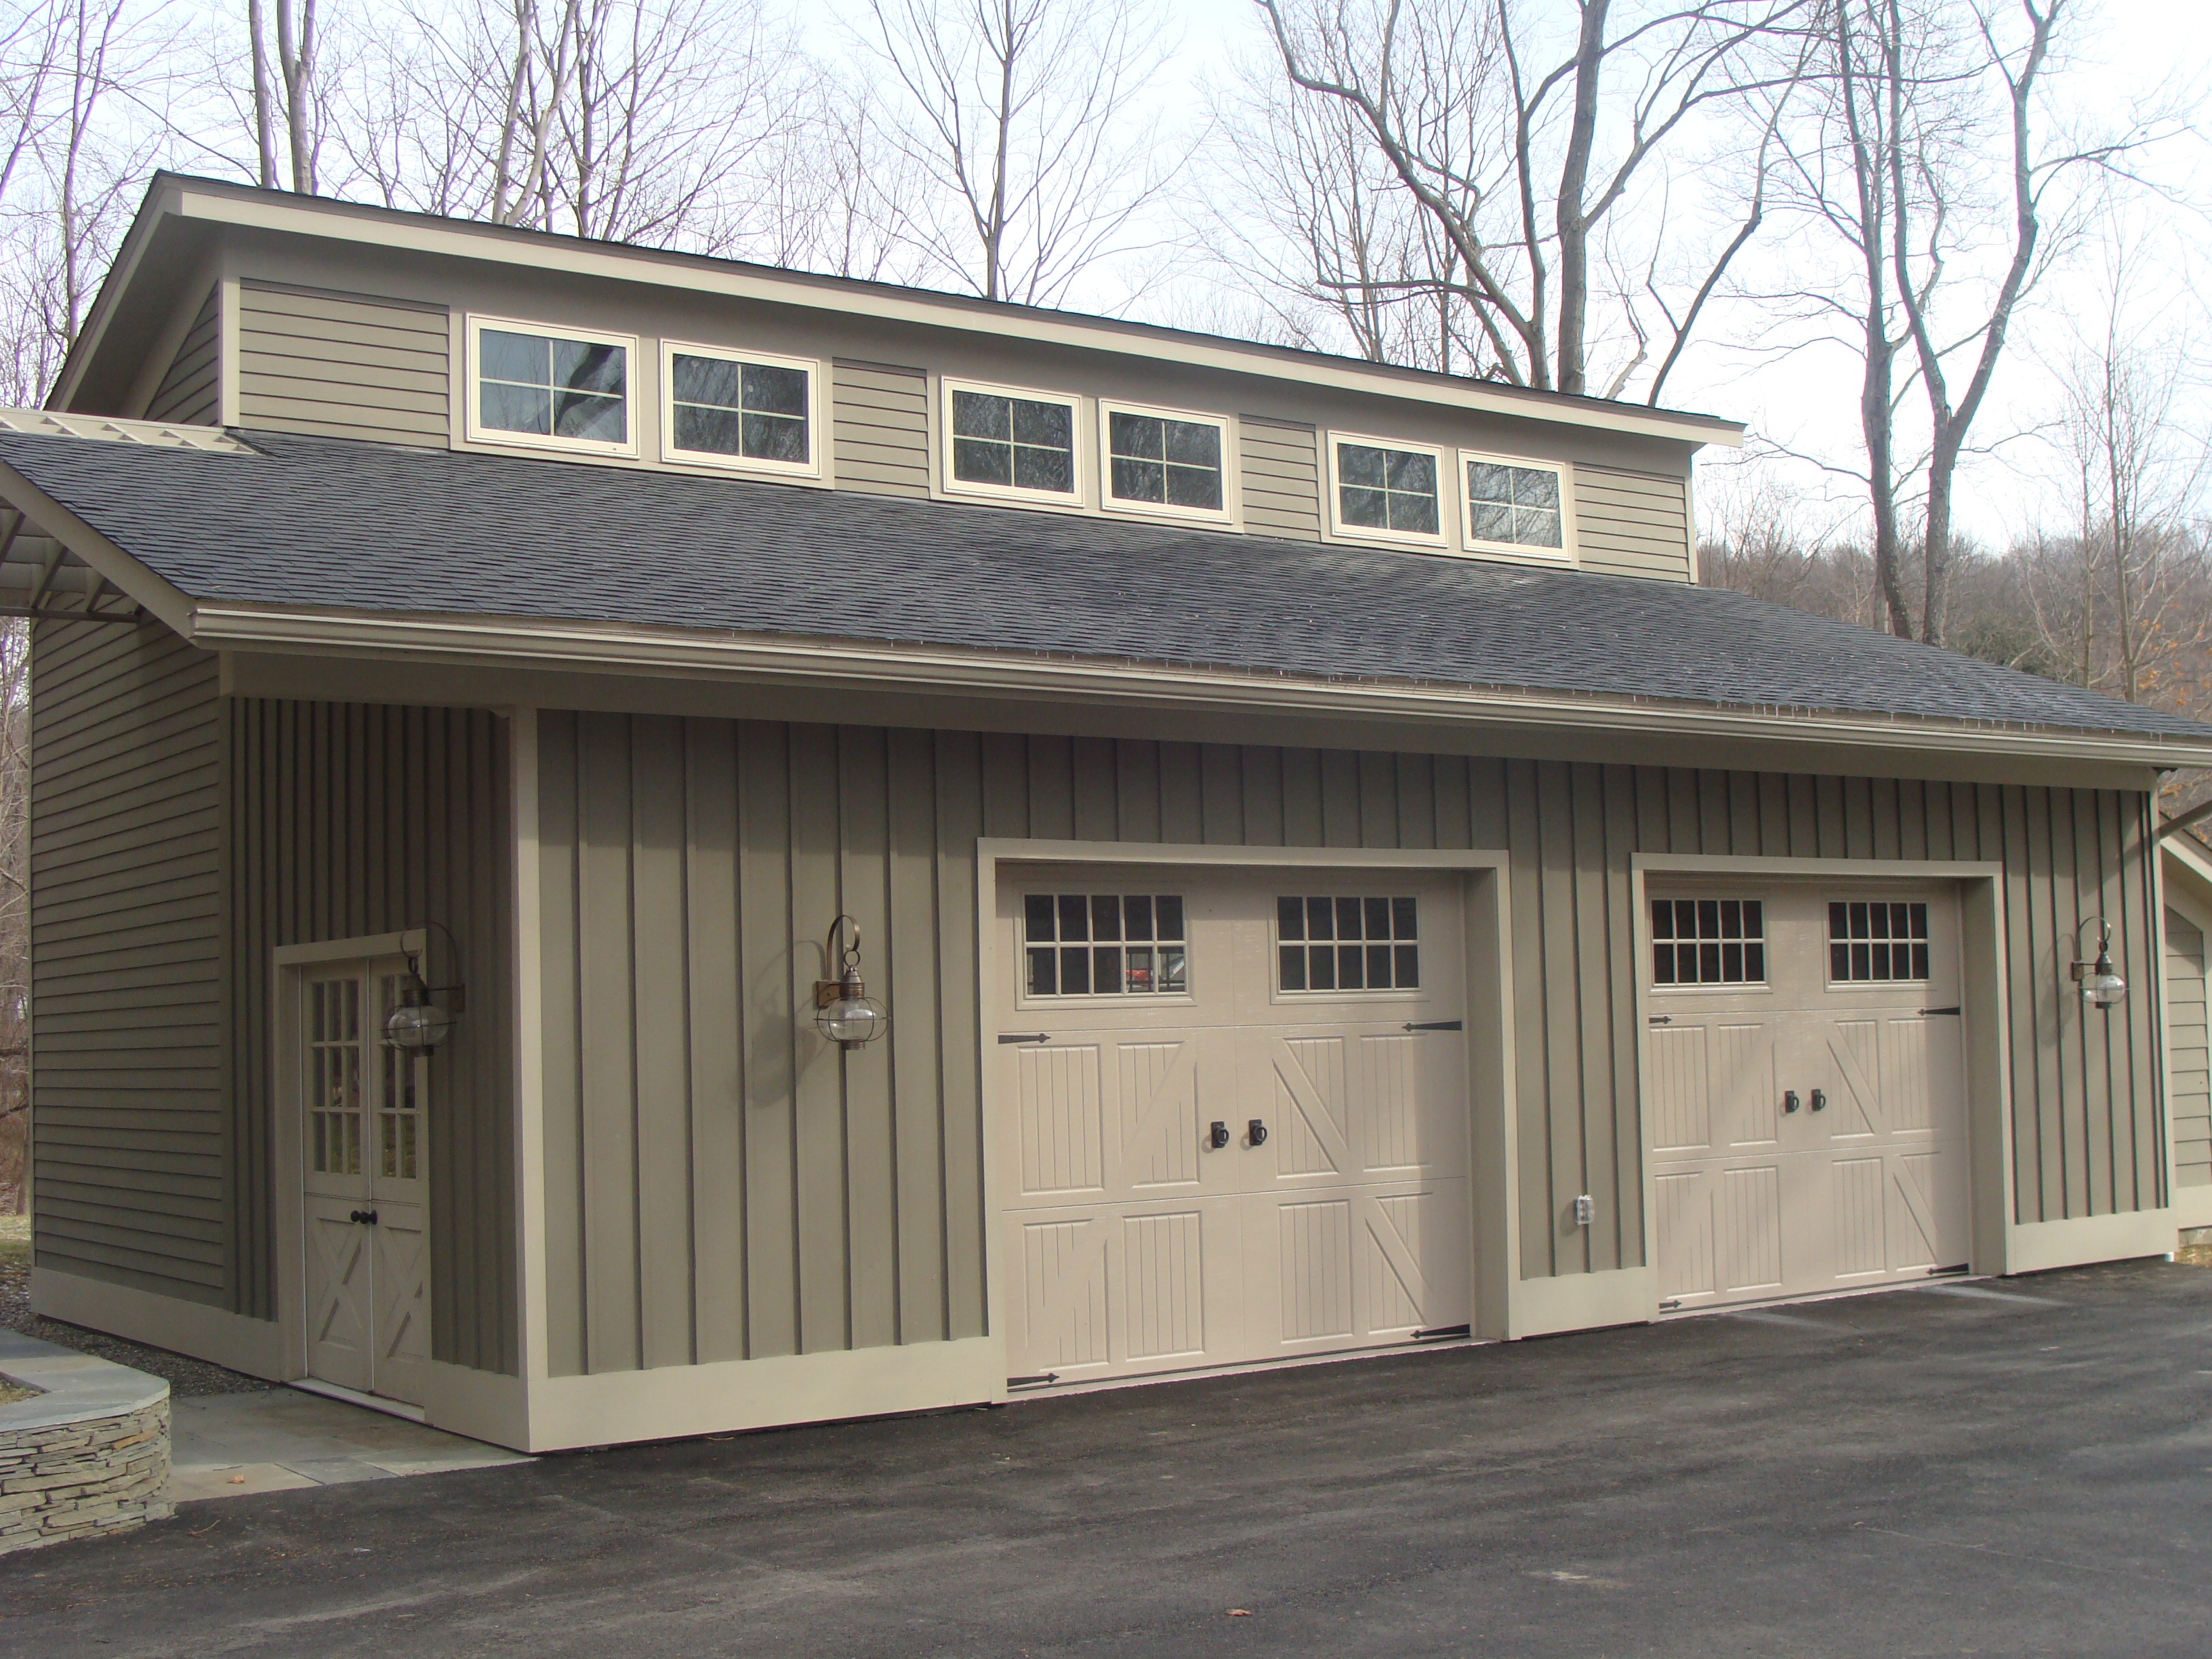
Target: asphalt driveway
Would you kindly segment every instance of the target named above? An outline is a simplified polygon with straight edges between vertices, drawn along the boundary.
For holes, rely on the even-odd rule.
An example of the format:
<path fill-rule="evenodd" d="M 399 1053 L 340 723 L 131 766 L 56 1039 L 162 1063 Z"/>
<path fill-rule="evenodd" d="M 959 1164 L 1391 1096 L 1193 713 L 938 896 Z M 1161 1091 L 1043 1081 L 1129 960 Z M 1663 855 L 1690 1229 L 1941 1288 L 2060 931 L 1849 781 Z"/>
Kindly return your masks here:
<path fill-rule="evenodd" d="M 0 1559 L 0 1653 L 27 1656 L 216 1655 L 1013 1656 L 1560 1656 L 2190 1655 L 2212 1654 L 2212 1271 L 2145 1263 L 1908 1291 L 1643 1328 L 1143 1389 L 951 1415 L 554 1457 L 502 1468 L 197 1504 L 143 1534 Z"/>

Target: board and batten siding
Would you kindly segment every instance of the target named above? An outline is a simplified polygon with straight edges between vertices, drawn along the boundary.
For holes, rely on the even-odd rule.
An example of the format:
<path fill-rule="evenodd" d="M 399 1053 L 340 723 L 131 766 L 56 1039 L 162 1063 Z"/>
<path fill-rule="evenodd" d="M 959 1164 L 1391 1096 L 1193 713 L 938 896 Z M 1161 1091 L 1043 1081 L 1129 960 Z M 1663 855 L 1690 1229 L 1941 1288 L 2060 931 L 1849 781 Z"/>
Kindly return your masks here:
<path fill-rule="evenodd" d="M 1576 463 L 1572 479 L 1578 559 L 1583 568 L 1603 573 L 1687 582 L 1692 577 L 1687 484 L 1682 477 L 1629 471 Z"/>
<path fill-rule="evenodd" d="M 1322 532 L 1321 471 L 1317 436 L 1315 427 L 1247 415 L 1238 418 L 1243 517 L 1245 527 L 1251 533 L 1295 539 L 1319 540 Z"/>
<path fill-rule="evenodd" d="M 33 633 L 30 848 L 35 1244 L 40 1266 L 210 1305 L 226 1306 L 235 1276 L 228 1224 L 221 944 L 222 755 L 217 659 L 161 628 L 40 623 Z"/>
<path fill-rule="evenodd" d="M 547 713 L 539 716 L 540 951 L 544 988 L 548 1321 L 553 1369 L 571 1374 L 977 1335 L 985 1318 L 975 882 L 977 836 L 1299 848 L 1504 848 L 1510 852 L 1524 1274 L 1533 1278 L 1640 1264 L 1643 1234 L 1631 871 L 1633 853 L 2002 861 L 2005 867 L 2019 1218 L 2035 1222 L 2160 1203 L 2154 1019 L 2142 998 L 2087 1022 L 2052 963 L 2080 917 L 2112 915 L 2130 978 L 2146 971 L 2149 911 L 2143 799 L 2118 793 L 1267 748 Z M 840 1060 L 808 1024 L 826 929 L 842 911 L 861 925 L 869 987 L 892 1011 L 890 1036 Z M 1573 1225 L 1573 1197 L 1597 1196 L 1595 1224 Z"/>
<path fill-rule="evenodd" d="M 447 309 L 394 300 L 252 283 L 241 283 L 239 299 L 239 422 L 241 426 L 416 446 L 445 447 L 449 434 L 449 326 Z"/>
<path fill-rule="evenodd" d="M 926 499 L 931 494 L 927 376 L 920 369 L 838 359 L 832 366 L 832 434 L 835 478 L 837 487 L 862 492 Z"/>
<path fill-rule="evenodd" d="M 485 711 L 237 699 L 228 702 L 232 797 L 230 970 L 235 987 L 229 1033 L 236 1061 L 240 1256 L 253 1267 L 240 1287 L 239 1311 L 270 1318 L 274 1299 L 271 1030 L 273 951 L 281 945 L 353 939 L 441 925 L 458 945 L 458 963 L 443 934 L 431 929 L 427 976 L 434 986 L 465 981 L 467 1007 L 430 1061 L 429 1149 L 432 1357 L 452 1364 L 511 1374 L 517 1370 L 513 1141 L 513 890 L 507 721 Z"/>
<path fill-rule="evenodd" d="M 2183 1188 L 2212 1186 L 2212 1051 L 2208 1041 L 2207 955 L 2205 934 L 2188 919 L 2170 907 L 2166 910 L 2168 1067 L 2172 1093 L 2171 1120 L 2176 1186 Z"/>
<path fill-rule="evenodd" d="M 220 423 L 221 368 L 220 290 L 212 288 L 148 403 L 144 418 L 153 421 L 212 425 Z"/>

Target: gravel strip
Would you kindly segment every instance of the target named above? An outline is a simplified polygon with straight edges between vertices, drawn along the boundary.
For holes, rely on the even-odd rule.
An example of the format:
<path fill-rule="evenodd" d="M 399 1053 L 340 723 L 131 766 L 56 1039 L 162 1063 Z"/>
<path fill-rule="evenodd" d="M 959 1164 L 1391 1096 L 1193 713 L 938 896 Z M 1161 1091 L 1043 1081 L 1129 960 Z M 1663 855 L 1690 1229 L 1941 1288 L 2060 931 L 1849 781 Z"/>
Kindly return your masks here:
<path fill-rule="evenodd" d="M 210 1363 L 38 1316 L 31 1309 L 28 1218 L 0 1216 L 0 1326 L 34 1338 L 102 1358 L 169 1381 L 173 1397 L 191 1397 L 266 1390 L 276 1385 Z"/>

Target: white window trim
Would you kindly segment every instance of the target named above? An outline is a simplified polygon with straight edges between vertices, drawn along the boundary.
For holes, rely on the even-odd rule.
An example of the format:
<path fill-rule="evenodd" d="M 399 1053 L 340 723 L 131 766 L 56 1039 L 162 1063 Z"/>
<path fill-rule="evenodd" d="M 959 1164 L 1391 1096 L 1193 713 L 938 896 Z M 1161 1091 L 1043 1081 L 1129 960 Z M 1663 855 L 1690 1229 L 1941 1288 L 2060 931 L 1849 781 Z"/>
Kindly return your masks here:
<path fill-rule="evenodd" d="M 940 378 L 938 400 L 939 439 L 937 447 L 939 489 L 943 495 L 975 500 L 1020 501 L 1077 510 L 1089 506 L 1085 483 L 1090 465 L 1082 395 L 947 376 Z M 1061 404 L 1071 411 L 1072 490 L 1058 492 L 957 480 L 954 473 L 953 394 L 957 391 Z"/>
<path fill-rule="evenodd" d="M 1454 530 L 1456 495 L 1464 493 L 1463 482 L 1454 493 L 1441 488 L 1453 452 L 1437 445 L 1347 431 L 1330 430 L 1324 433 L 1327 490 L 1327 520 L 1333 538 L 1432 550 L 1449 552 L 1458 538 Z M 1342 519 L 1339 464 L 1340 445 L 1347 444 L 1428 454 L 1435 461 L 1438 482 L 1438 530 L 1435 534 L 1346 525 Z"/>
<path fill-rule="evenodd" d="M 463 392 L 466 434 L 469 442 L 480 445 L 634 458 L 639 454 L 640 374 L 641 364 L 638 337 L 547 322 L 471 313 L 467 317 L 465 380 Z M 487 328 L 623 348 L 626 350 L 625 441 L 617 443 L 548 434 L 541 435 L 483 427 L 481 421 L 481 334 Z"/>
<path fill-rule="evenodd" d="M 1101 398 L 1097 402 L 1097 461 L 1098 501 L 1101 513 L 1234 526 L 1240 521 L 1241 502 L 1237 485 L 1240 469 L 1235 421 L 1227 416 Z M 1210 425 L 1220 431 L 1223 503 L 1220 509 L 1206 509 L 1127 500 L 1112 494 L 1111 416 L 1115 413 Z"/>
<path fill-rule="evenodd" d="M 1468 552 L 1487 558 L 1556 568 L 1580 565 L 1573 494 L 1573 475 L 1571 463 L 1461 448 L 1457 454 L 1455 474 L 1462 528 L 1462 546 Z M 1562 547 L 1555 550 L 1477 539 L 1472 533 L 1473 514 L 1466 473 L 1470 461 L 1555 472 L 1559 482 Z"/>
<path fill-rule="evenodd" d="M 823 387 L 828 368 L 821 360 L 706 343 L 663 338 L 659 356 L 660 459 L 668 464 L 742 472 L 766 477 L 820 481 L 823 475 L 824 433 L 822 418 Z M 674 358 L 678 355 L 798 370 L 807 374 L 806 413 L 809 461 L 796 463 L 683 448 L 675 441 Z"/>

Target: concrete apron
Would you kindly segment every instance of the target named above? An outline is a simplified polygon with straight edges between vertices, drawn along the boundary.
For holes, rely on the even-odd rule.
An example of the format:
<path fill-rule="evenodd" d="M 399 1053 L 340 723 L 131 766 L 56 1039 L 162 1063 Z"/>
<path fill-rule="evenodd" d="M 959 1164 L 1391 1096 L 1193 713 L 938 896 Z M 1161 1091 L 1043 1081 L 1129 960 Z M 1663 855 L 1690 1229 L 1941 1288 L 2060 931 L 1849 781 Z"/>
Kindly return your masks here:
<path fill-rule="evenodd" d="M 529 1462 L 527 1455 L 465 1438 L 391 1415 L 291 1389 L 173 1400 L 172 1502 L 226 1498 Z"/>

